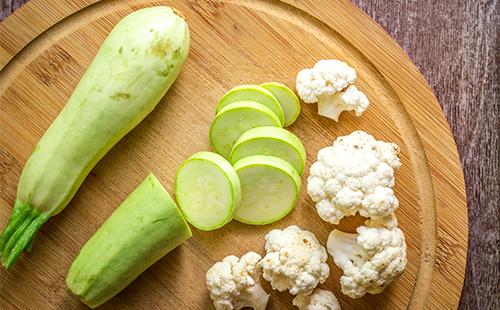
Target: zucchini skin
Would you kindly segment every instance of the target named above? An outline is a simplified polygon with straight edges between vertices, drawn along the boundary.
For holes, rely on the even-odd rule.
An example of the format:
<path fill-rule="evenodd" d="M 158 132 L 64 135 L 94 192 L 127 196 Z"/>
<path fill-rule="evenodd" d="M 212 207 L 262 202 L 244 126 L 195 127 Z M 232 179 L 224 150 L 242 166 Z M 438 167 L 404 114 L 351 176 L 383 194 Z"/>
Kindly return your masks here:
<path fill-rule="evenodd" d="M 92 308 L 99 306 L 121 291 L 146 269 L 169 252 L 188 239 L 192 235 L 189 227 L 177 206 L 171 197 L 154 175 L 150 174 L 126 199 L 113 213 L 86 243 L 70 267 L 66 280 L 68 288 L 86 304 Z"/>
<path fill-rule="evenodd" d="M 128 15 L 117 24 L 104 42 L 66 104 L 58 116 L 42 137 L 24 168 L 19 182 L 15 207 L 21 205 L 36 209 L 45 219 L 58 213 L 64 209 L 93 167 L 120 139 L 138 124 L 151 112 L 176 79 L 186 61 L 189 49 L 189 31 L 186 21 L 171 8 L 163 6 L 142 9 Z M 9 221 L 5 230 L 10 233 L 0 235 L 0 251 L 3 265 L 8 268 L 14 264 L 17 256 L 11 253 L 11 248 L 25 248 L 30 245 L 37 229 L 29 235 L 25 230 L 29 223 Z M 29 241 L 18 245 L 16 239 Z M 15 246 L 6 247 L 9 242 Z M 32 221 L 29 216 L 24 221 Z"/>

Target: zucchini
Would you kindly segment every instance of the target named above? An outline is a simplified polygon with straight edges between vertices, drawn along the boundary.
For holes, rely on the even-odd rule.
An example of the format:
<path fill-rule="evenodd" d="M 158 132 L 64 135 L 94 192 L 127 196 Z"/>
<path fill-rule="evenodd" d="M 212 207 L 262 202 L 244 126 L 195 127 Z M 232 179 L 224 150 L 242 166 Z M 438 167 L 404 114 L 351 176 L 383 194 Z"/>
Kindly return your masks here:
<path fill-rule="evenodd" d="M 232 103 L 242 101 L 253 101 L 262 104 L 274 112 L 279 119 L 282 127 L 285 122 L 284 112 L 277 98 L 273 94 L 273 93 L 265 88 L 258 85 L 254 85 L 244 84 L 245 85 L 240 85 L 233 88 L 223 95 L 223 96 L 219 101 L 216 110 L 217 113 L 226 106 Z"/>
<path fill-rule="evenodd" d="M 7 225 L 0 237 L 0 253 L 3 266 L 9 268 L 14 264 L 20 254 L 31 245 L 33 239 L 40 227 L 47 219 L 63 210 L 69 202 L 92 168 L 121 138 L 144 119 L 154 108 L 170 87 L 180 72 L 187 57 L 189 46 L 189 30 L 185 20 L 169 7 L 153 7 L 140 10 L 130 14 L 118 23 L 104 42 L 63 109 L 41 139 L 25 166 L 20 179 L 14 209 Z"/>
<path fill-rule="evenodd" d="M 237 175 L 230 163 L 224 158 L 218 154 L 210 152 L 198 152 L 187 159 L 178 170 L 175 182 L 175 191 L 176 199 L 181 210 L 187 221 L 198 229 L 207 231 L 219 228 L 231 221 L 234 213 L 241 201 L 241 194 L 240 183 Z"/>
<path fill-rule="evenodd" d="M 250 129 L 243 133 L 234 144 L 228 160 L 233 165 L 242 158 L 254 155 L 268 155 L 277 157 L 287 161 L 292 164 L 299 174 L 302 175 L 306 161 L 306 154 L 305 149 L 299 138 L 287 130 L 279 127 L 266 126 L 264 127 L 258 127 Z"/>
<path fill-rule="evenodd" d="M 151 265 L 189 238 L 192 234 L 180 211 L 171 197 L 154 175 L 150 174 L 126 199 L 111 215 L 83 247 L 69 269 L 66 282 L 69 289 L 91 308 L 95 308 L 110 299 L 122 290 Z"/>
<path fill-rule="evenodd" d="M 240 180 L 241 188 L 241 203 L 234 216 L 235 219 L 240 222 L 253 225 L 266 225 L 277 221 L 284 217 L 292 211 L 298 201 L 301 185 L 301 180 L 299 175 L 293 166 L 286 161 L 277 157 L 264 155 L 254 155 L 243 158 L 234 164 L 234 168 Z"/>
<path fill-rule="evenodd" d="M 227 105 L 218 112 L 211 125 L 209 135 L 211 145 L 214 151 L 226 158 L 230 155 L 231 150 L 234 144 L 242 133 L 252 128 L 264 126 L 282 127 L 280 121 L 276 115 L 267 107 L 259 103 L 251 101 L 239 101 Z"/>
<path fill-rule="evenodd" d="M 266 89 L 272 93 L 276 98 L 280 104 L 284 114 L 284 127 L 290 126 L 297 119 L 299 115 L 301 110 L 299 101 L 297 97 L 294 92 L 285 85 L 280 83 L 274 82 L 270 82 L 268 83 L 260 84 L 260 86 Z"/>

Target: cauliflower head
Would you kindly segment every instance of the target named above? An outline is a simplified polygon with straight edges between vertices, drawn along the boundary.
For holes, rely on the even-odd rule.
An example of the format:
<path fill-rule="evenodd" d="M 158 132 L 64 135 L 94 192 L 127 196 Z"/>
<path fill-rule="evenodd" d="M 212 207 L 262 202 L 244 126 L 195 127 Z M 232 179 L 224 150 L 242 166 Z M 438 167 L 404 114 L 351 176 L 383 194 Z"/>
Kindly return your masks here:
<path fill-rule="evenodd" d="M 319 150 L 316 162 L 310 167 L 310 175 L 307 181 L 307 192 L 316 205 L 317 212 L 322 219 L 333 224 L 338 224 L 343 217 L 353 215 L 358 211 L 363 217 L 376 218 L 382 218 L 390 215 L 396 210 L 399 204 L 392 188 L 395 182 L 394 171 L 400 167 L 399 148 L 396 144 L 376 140 L 374 137 L 362 131 L 356 131 L 346 136 L 338 137 L 331 146 Z"/>
<path fill-rule="evenodd" d="M 340 304 L 334 294 L 330 291 L 325 290 L 316 288 L 312 293 L 308 295 L 302 294 L 297 295 L 293 300 L 293 305 L 297 307 L 300 310 L 341 310 Z"/>
<path fill-rule="evenodd" d="M 368 99 L 364 93 L 360 91 L 353 85 L 356 79 L 356 71 L 344 62 L 337 60 L 320 60 L 311 68 L 304 69 L 299 72 L 296 79 L 296 88 L 300 98 L 307 103 L 318 103 L 318 113 L 323 116 L 330 118 L 337 121 L 341 112 L 346 111 L 355 111 L 355 115 L 360 116 L 368 107 L 369 103 Z"/>
<path fill-rule="evenodd" d="M 206 273 L 206 284 L 216 309 L 221 310 L 225 310 L 240 309 L 246 307 L 250 307 L 256 310 L 265 310 L 269 296 L 260 285 L 259 280 L 261 273 L 261 268 L 258 264 L 261 258 L 260 255 L 254 252 L 250 252 L 239 258 L 233 255 L 225 257 L 222 261 L 214 264 Z"/>
<path fill-rule="evenodd" d="M 328 251 L 333 258 L 336 265 L 344 271 L 340 281 L 342 292 L 352 298 L 359 298 L 365 295 L 366 293 L 375 294 L 381 293 L 385 288 L 388 285 L 398 278 L 404 270 L 407 262 L 406 253 L 406 245 L 403 232 L 397 227 L 389 228 L 382 226 L 374 226 L 373 221 L 366 221 L 365 226 L 357 227 L 357 234 L 351 234 L 335 230 L 330 233 L 327 245 Z"/>
<path fill-rule="evenodd" d="M 326 261 L 328 256 L 325 249 L 318 241 L 313 233 L 303 230 L 296 226 L 290 226 L 282 230 L 275 229 L 269 232 L 265 237 L 266 240 L 265 249 L 267 253 L 260 263 L 263 269 L 263 275 L 264 279 L 270 282 L 273 288 L 279 291 L 283 291 L 288 290 L 293 295 L 301 293 L 309 293 L 320 283 L 324 283 L 329 275 L 329 267 Z"/>

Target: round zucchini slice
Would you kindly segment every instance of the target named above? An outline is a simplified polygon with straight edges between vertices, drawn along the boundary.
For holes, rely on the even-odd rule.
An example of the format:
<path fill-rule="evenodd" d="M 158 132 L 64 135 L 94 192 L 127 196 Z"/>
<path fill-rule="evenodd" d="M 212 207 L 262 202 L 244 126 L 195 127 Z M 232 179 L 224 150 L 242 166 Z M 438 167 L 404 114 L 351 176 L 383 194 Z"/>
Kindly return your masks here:
<path fill-rule="evenodd" d="M 277 99 L 283 111 L 284 115 L 284 127 L 290 126 L 298 117 L 300 113 L 301 109 L 299 101 L 297 97 L 293 91 L 284 84 L 273 82 L 261 84 L 260 86 L 266 89 L 272 93 Z"/>
<path fill-rule="evenodd" d="M 258 85 L 252 85 L 246 84 L 237 86 L 228 91 L 219 101 L 216 111 L 217 113 L 223 108 L 229 104 L 239 101 L 254 101 L 260 103 L 264 105 L 274 112 L 279 119 L 282 127 L 285 122 L 284 113 L 279 101 L 270 91 L 265 88 Z"/>
<path fill-rule="evenodd" d="M 257 127 L 244 132 L 235 143 L 229 157 L 229 161 L 233 164 L 245 157 L 255 155 L 268 155 L 278 157 L 291 163 L 300 175 L 302 175 L 306 161 L 306 153 L 303 145 L 297 136 L 285 129 L 276 127 Z"/>
<path fill-rule="evenodd" d="M 235 211 L 240 204 L 241 198 L 241 192 L 239 179 L 235 171 L 229 162 L 221 156 L 215 153 L 209 152 L 199 152 L 191 156 L 182 164 L 177 173 L 175 183 L 175 192 L 177 201 L 181 211 L 185 217 L 187 221 L 197 228 L 205 231 L 217 229 L 228 223 L 233 217 Z"/>
<path fill-rule="evenodd" d="M 210 141 L 214 150 L 221 155 L 226 158 L 228 157 L 234 144 L 241 134 L 249 129 L 257 127 L 266 126 L 281 127 L 280 119 L 268 108 L 260 103 L 249 101 L 240 101 L 228 105 L 219 111 L 212 123 L 210 130 Z"/>
<path fill-rule="evenodd" d="M 301 181 L 299 175 L 293 166 L 286 161 L 273 156 L 259 155 L 254 155 L 242 159 L 235 164 L 234 168 L 240 180 L 242 200 L 240 205 L 235 214 L 234 218 L 241 222 L 254 225 L 263 225 L 272 223 L 279 220 L 287 215 L 294 207 L 297 203 L 300 191 Z"/>

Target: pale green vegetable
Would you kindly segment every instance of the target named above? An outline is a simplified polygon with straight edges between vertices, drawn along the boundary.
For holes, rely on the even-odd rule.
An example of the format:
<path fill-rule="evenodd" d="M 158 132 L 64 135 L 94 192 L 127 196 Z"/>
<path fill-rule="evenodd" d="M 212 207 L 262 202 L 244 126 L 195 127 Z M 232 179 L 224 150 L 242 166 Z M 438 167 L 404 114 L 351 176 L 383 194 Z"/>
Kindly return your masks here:
<path fill-rule="evenodd" d="M 291 125 L 298 117 L 300 113 L 301 109 L 299 101 L 297 97 L 294 92 L 285 85 L 280 83 L 274 82 L 267 83 L 261 84 L 259 85 L 272 93 L 277 99 L 280 104 L 282 109 L 284 113 L 284 127 Z"/>
<path fill-rule="evenodd" d="M 239 206 L 241 199 L 241 192 L 239 179 L 235 171 L 229 162 L 221 156 L 215 153 L 209 152 L 199 152 L 188 158 L 181 166 L 176 174 L 175 189 L 176 199 L 187 221 L 200 230 L 211 230 L 219 228 L 228 223 L 233 217 L 234 212 Z"/>
<path fill-rule="evenodd" d="M 249 129 L 262 126 L 268 126 L 281 127 L 281 123 L 275 114 L 268 108 L 260 103 L 249 101 L 241 101 L 227 105 L 218 112 L 212 123 L 210 130 L 210 141 L 214 150 L 227 159 L 234 144 L 241 134 Z"/>
<path fill-rule="evenodd" d="M 86 304 L 90 307 L 94 308 L 106 302 L 126 287 L 145 270 L 169 252 L 191 237 L 191 231 L 174 201 L 153 174 L 150 174 L 126 199 L 112 214 L 88 241 L 83 247 L 69 269 L 66 281 L 68 288 Z"/>
<path fill-rule="evenodd" d="M 240 85 L 233 88 L 226 93 L 224 95 L 219 101 L 216 110 L 217 113 L 223 108 L 229 104 L 240 101 L 254 101 L 260 103 L 264 105 L 273 111 L 279 119 L 282 127 L 285 122 L 284 113 L 282 108 L 277 98 L 268 90 L 258 85 Z"/>
<path fill-rule="evenodd" d="M 228 160 L 233 164 L 245 157 L 253 155 L 267 155 L 276 156 L 291 163 L 300 175 L 303 173 L 306 160 L 306 153 L 303 145 L 297 136 L 285 129 L 276 127 L 256 127 L 245 132 L 238 138 L 233 147 Z"/>
<path fill-rule="evenodd" d="M 92 168 L 121 138 L 139 123 L 151 112 L 170 87 L 180 72 L 187 58 L 189 46 L 189 31 L 186 21 L 169 7 L 153 7 L 137 11 L 127 16 L 118 23 L 104 42 L 65 106 L 41 139 L 25 166 L 19 183 L 16 201 L 10 220 L 0 238 L 0 249 L 2 264 L 8 268 L 13 265 L 22 251 L 31 246 L 34 237 L 41 225 L 50 217 L 64 209 Z"/>
<path fill-rule="evenodd" d="M 299 196 L 301 184 L 301 180 L 299 175 L 293 166 L 286 161 L 273 156 L 259 155 L 254 155 L 242 159 L 235 163 L 234 167 L 240 180 L 242 200 L 239 208 L 236 210 L 235 219 L 244 223 L 256 225 L 264 225 L 277 221 L 285 216 L 293 209 L 297 202 Z"/>

